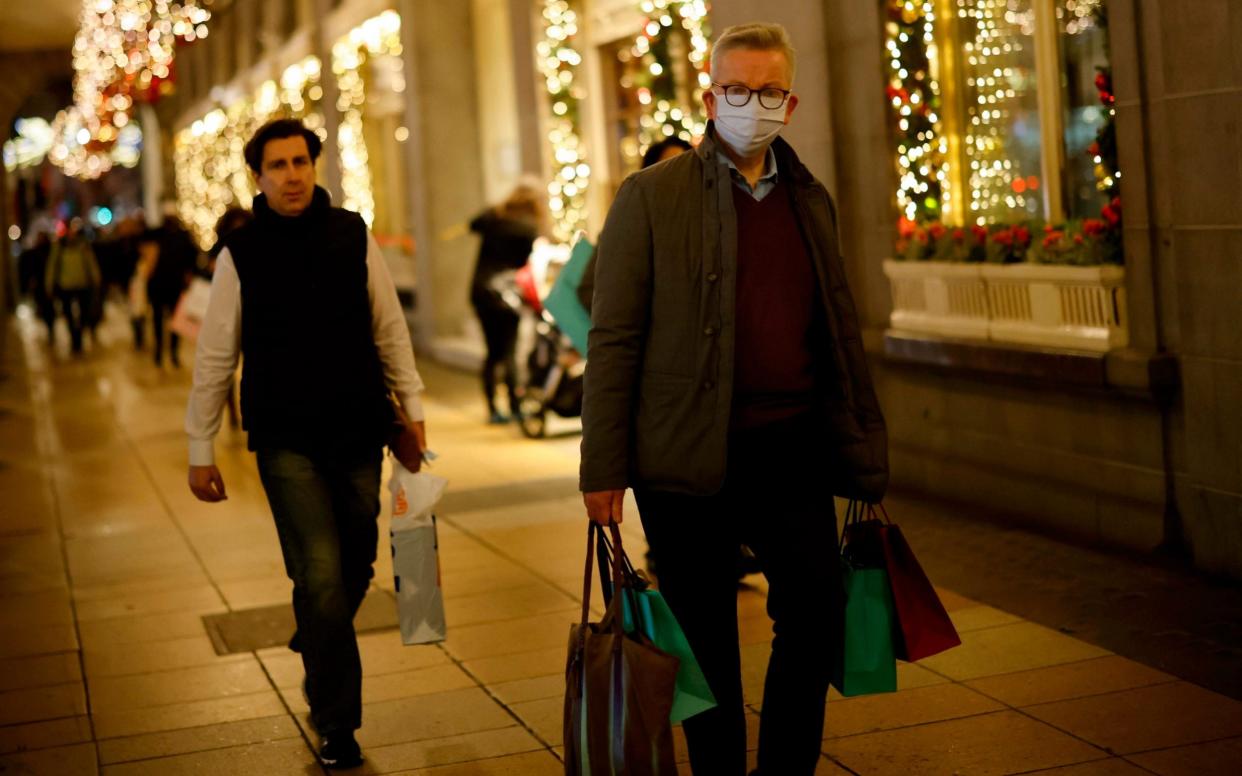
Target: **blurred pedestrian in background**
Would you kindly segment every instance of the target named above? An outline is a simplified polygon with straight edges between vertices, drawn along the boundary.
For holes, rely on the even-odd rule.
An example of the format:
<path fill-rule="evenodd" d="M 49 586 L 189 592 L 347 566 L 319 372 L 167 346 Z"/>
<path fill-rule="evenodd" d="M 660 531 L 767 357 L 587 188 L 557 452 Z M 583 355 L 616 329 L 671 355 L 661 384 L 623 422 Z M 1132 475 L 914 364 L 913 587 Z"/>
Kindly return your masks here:
<path fill-rule="evenodd" d="M 70 220 L 65 236 L 52 247 L 45 271 L 44 282 L 46 292 L 49 298 L 58 302 L 69 328 L 73 355 L 81 355 L 83 348 L 83 330 L 88 324 L 95 298 L 101 283 L 101 272 L 91 243 L 84 231 L 84 225 L 80 217 Z M 53 342 L 52 328 L 49 324 L 49 344 Z"/>
<path fill-rule="evenodd" d="M 173 314 L 180 297 L 187 287 L 198 258 L 199 250 L 192 237 L 175 214 L 168 211 L 161 227 L 147 234 L 146 241 L 156 246 L 154 263 L 147 285 L 147 292 L 153 328 L 154 342 L 154 361 L 157 366 L 162 366 L 164 353 L 166 324 Z M 179 350 L 180 338 L 177 333 L 169 331 L 167 336 L 170 361 L 175 368 L 180 366 Z"/>
<path fill-rule="evenodd" d="M 46 271 L 52 247 L 52 241 L 49 233 L 40 231 L 36 234 L 32 245 L 24 250 L 19 261 L 19 285 L 21 294 L 29 297 L 39 318 L 46 325 L 50 343 L 55 319 L 55 307 L 46 285 Z"/>
<path fill-rule="evenodd" d="M 507 274 L 527 264 L 535 241 L 542 230 L 543 216 L 541 192 L 535 184 L 525 182 L 518 185 L 503 203 L 480 214 L 470 224 L 470 229 L 483 237 L 471 285 L 471 302 L 484 332 L 487 352 L 482 371 L 482 384 L 490 423 L 504 423 L 519 413 L 515 349 L 520 319 L 519 313 L 504 300 L 501 285 Z M 498 371 L 507 389 L 509 415 L 499 412 L 495 399 Z"/>

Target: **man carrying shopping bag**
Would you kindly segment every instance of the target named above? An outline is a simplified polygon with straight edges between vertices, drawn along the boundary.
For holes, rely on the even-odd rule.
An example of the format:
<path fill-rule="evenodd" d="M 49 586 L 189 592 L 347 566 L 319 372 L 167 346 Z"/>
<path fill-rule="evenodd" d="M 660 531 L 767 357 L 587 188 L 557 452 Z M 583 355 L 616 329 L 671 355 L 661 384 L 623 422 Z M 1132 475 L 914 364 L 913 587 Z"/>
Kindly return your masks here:
<path fill-rule="evenodd" d="M 226 499 L 224 480 L 214 463 L 213 440 L 219 430 L 223 406 L 241 351 L 245 353 L 241 392 L 243 422 L 274 517 L 288 575 L 294 583 L 293 602 L 298 632 L 290 646 L 302 654 L 312 723 L 322 739 L 319 760 L 329 768 L 353 767 L 362 761 L 353 732 L 361 726 L 361 663 L 352 621 L 370 584 L 378 539 L 379 490 L 383 447 L 388 443 L 407 468 L 417 472 L 425 442 L 421 397 L 423 385 L 415 364 L 406 322 L 379 246 L 358 214 L 332 207 L 327 192 L 315 185 L 315 163 L 321 149 L 319 138 L 297 120 L 283 119 L 264 124 L 246 146 L 245 158 L 261 193 L 254 201 L 255 221 L 231 233 L 218 261 L 205 320 L 200 333 L 186 425 L 190 440 L 189 485 L 198 499 L 213 503 Z M 402 417 L 400 438 L 393 438 L 394 421 Z M 397 395 L 396 413 L 388 393 Z"/>
<path fill-rule="evenodd" d="M 746 771 L 746 742 L 736 610 L 736 559 L 739 542 L 751 546 L 770 584 L 768 608 L 776 631 L 762 702 L 758 771 L 765 776 L 812 775 L 820 756 L 826 694 L 841 636 L 843 596 L 832 496 L 879 501 L 887 484 L 886 430 L 862 349 L 858 322 L 838 247 L 835 207 L 828 193 L 777 135 L 794 114 L 794 53 L 780 25 L 750 24 L 725 30 L 712 49 L 712 87 L 703 96 L 712 121 L 698 149 L 631 176 L 621 186 L 600 237 L 586 378 L 580 487 L 590 519 L 606 524 L 620 521 L 625 490 L 632 486 L 659 575 L 660 590 L 683 628 L 719 705 L 684 721 L 692 768 L 704 776 L 739 776 Z"/>

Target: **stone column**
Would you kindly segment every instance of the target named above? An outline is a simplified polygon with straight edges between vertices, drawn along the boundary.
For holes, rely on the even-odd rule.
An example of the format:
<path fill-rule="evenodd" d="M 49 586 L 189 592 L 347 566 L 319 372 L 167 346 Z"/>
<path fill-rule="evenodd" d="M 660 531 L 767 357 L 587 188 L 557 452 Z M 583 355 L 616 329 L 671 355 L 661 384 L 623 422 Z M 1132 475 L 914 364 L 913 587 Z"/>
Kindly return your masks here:
<path fill-rule="evenodd" d="M 399 0 L 395 6 L 401 15 L 406 79 L 406 124 L 410 133 L 406 146 L 411 198 L 411 220 L 416 244 L 417 302 L 415 337 L 423 351 L 434 350 L 435 339 L 457 337 L 469 315 L 468 285 L 474 262 L 475 242 L 462 226 L 483 204 L 477 105 L 474 92 L 476 80 L 470 3 Z"/>

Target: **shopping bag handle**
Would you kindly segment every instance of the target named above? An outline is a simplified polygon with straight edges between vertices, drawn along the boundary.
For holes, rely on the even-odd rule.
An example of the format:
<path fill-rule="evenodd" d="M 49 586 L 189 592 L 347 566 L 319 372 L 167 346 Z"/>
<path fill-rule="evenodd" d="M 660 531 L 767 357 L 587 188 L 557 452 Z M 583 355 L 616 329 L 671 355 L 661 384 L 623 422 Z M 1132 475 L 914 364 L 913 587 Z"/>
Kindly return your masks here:
<path fill-rule="evenodd" d="M 865 502 L 855 499 L 850 499 L 847 504 L 846 514 L 842 524 L 838 547 L 844 549 L 847 530 L 850 525 L 861 523 L 865 520 L 881 520 L 886 524 L 891 525 L 891 520 L 882 502 Z"/>
<path fill-rule="evenodd" d="M 604 573 L 604 566 L 611 567 L 614 554 L 614 549 L 601 525 L 595 524 L 599 534 L 596 554 L 600 570 L 599 574 L 605 603 L 610 603 L 613 592 L 611 582 Z M 621 550 L 621 557 L 625 579 L 625 587 L 637 590 L 643 590 L 650 586 L 650 581 L 636 570 L 627 553 Z"/>
<path fill-rule="evenodd" d="M 579 632 L 579 647 L 585 642 L 586 625 L 589 621 L 590 596 L 595 557 L 595 538 L 597 527 L 602 537 L 603 527 L 590 520 L 588 528 L 587 555 L 585 565 L 581 622 L 583 626 Z M 622 589 L 624 580 L 622 563 L 620 559 L 624 554 L 619 526 L 614 522 L 610 522 L 608 526 L 612 535 L 613 546 L 618 550 L 612 560 L 612 583 L 615 589 Z M 623 625 L 621 613 L 616 611 L 620 605 L 618 599 L 614 596 L 613 601 L 609 603 L 602 622 L 607 622 L 611 616 L 611 628 L 618 637 L 614 642 L 614 650 L 620 650 L 623 633 Z"/>

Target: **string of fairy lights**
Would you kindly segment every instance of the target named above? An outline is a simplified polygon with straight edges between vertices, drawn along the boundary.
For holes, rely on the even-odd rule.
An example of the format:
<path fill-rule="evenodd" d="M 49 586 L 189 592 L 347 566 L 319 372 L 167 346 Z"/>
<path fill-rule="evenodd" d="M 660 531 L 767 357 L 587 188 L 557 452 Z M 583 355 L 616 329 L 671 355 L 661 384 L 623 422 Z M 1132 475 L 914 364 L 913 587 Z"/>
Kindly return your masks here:
<path fill-rule="evenodd" d="M 547 89 L 551 115 L 548 130 L 548 139 L 552 149 L 553 175 L 548 185 L 548 202 L 554 238 L 567 242 L 585 225 L 587 216 L 587 196 L 591 173 L 581 135 L 580 103 L 584 93 L 576 77 L 583 58 L 573 44 L 579 30 L 577 13 L 567 0 L 544 0 L 542 12 L 542 38 L 536 43 L 536 63 Z"/>
<path fill-rule="evenodd" d="M 966 95 L 966 118 L 964 144 L 969 171 L 970 193 L 969 210 L 979 224 L 985 223 L 997 214 L 1010 211 L 1034 213 L 1041 203 L 1038 196 L 1039 178 L 1030 171 L 1022 171 L 1006 141 L 1014 111 L 1027 96 L 1035 81 L 1034 74 L 1025 63 L 1026 41 L 1033 35 L 1034 11 L 1028 4 L 1024 10 L 1014 10 L 1008 0 L 958 0 L 958 17 L 968 23 L 963 26 L 970 31 L 963 42 Z"/>
<path fill-rule="evenodd" d="M 343 207 L 358 212 L 370 227 L 374 222 L 376 209 L 369 163 L 370 159 L 365 141 L 363 115 L 367 97 L 365 71 L 369 61 L 377 57 L 386 57 L 388 62 L 397 69 L 392 88 L 401 93 L 406 87 L 401 74 L 402 63 L 401 22 L 400 15 L 390 10 L 365 22 L 333 45 L 333 68 L 339 91 L 337 109 L 341 117 L 337 135 L 342 181 Z"/>
<path fill-rule="evenodd" d="M 69 175 L 88 179 L 98 177 L 111 168 L 114 160 L 112 151 L 130 122 L 137 102 L 153 102 L 171 89 L 173 65 L 177 44 L 207 37 L 210 13 L 199 0 L 83 0 L 73 49 L 74 103 L 54 119 L 54 143 L 48 157 Z"/>
<path fill-rule="evenodd" d="M 688 142 L 706 131 L 706 115 L 699 91 L 710 87 L 708 5 L 702 0 L 644 0 L 639 6 L 646 17 L 628 54 L 639 62 L 635 84 L 639 103 L 647 109 L 639 120 L 639 150 L 642 154 L 651 144 L 675 135 Z M 686 61 L 693 71 L 689 79 L 681 77 L 677 70 Z M 684 31 L 684 36 L 675 33 L 679 28 Z"/>
<path fill-rule="evenodd" d="M 949 165 L 946 159 L 948 148 L 942 129 L 940 112 L 939 53 L 934 34 L 936 18 L 932 3 L 921 0 L 889 0 L 886 27 L 886 49 L 890 74 L 886 92 L 897 143 L 896 154 L 898 185 L 896 196 L 900 212 L 909 220 L 937 219 L 949 215 Z"/>

